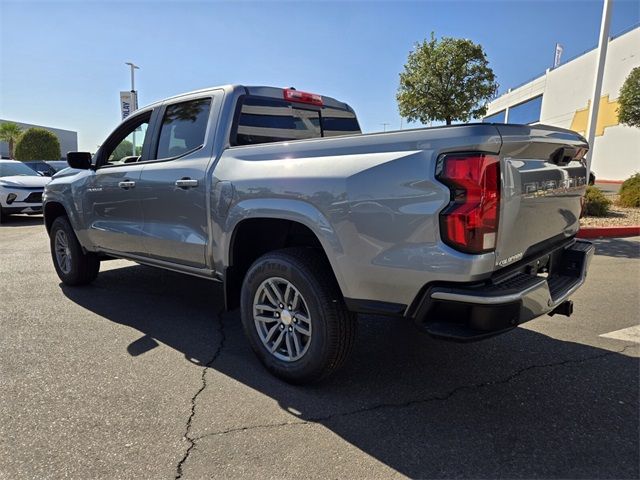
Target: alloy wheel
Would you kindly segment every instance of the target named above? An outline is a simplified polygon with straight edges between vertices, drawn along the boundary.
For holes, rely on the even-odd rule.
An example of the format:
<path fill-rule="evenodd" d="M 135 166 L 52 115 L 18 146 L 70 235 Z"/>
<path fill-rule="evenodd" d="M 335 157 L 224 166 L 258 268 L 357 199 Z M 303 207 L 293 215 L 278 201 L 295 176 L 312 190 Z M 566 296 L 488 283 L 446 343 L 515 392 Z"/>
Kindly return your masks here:
<path fill-rule="evenodd" d="M 64 274 L 69 274 L 71 271 L 71 252 L 67 235 L 63 230 L 58 230 L 55 235 L 55 244 L 54 242 L 56 260 L 60 269 L 61 269 Z"/>
<path fill-rule="evenodd" d="M 292 362 L 298 360 L 306 353 L 310 345 L 312 330 L 311 316 L 305 300 L 296 287 L 289 281 L 279 277 L 271 277 L 262 282 L 256 292 L 253 303 L 253 314 L 255 327 L 264 346 L 274 357 L 287 362 Z"/>

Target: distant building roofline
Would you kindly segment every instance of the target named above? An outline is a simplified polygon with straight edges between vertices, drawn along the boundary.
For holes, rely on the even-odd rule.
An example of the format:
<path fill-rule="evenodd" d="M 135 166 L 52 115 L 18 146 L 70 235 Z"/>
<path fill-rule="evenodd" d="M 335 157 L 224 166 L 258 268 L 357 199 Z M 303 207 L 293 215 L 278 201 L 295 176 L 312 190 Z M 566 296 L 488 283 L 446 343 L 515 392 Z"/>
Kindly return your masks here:
<path fill-rule="evenodd" d="M 494 100 L 521 87 L 533 82 L 538 79 L 543 77 L 550 71 L 558 70 L 572 61 L 597 49 L 597 45 L 571 57 L 553 69 L 550 67 L 543 72 L 527 80 L 507 89 L 496 96 Z M 636 23 L 609 37 L 610 42 L 615 39 L 620 37 L 636 29 L 640 28 L 640 23 Z"/>
<path fill-rule="evenodd" d="M 71 130 L 52 126 L 36 124 L 29 122 L 25 122 L 17 120 L 9 119 L 4 119 L 0 118 L 0 123 L 14 123 L 24 125 L 29 125 L 29 128 L 36 128 L 51 129 L 75 134 L 79 133 L 75 130 Z"/>

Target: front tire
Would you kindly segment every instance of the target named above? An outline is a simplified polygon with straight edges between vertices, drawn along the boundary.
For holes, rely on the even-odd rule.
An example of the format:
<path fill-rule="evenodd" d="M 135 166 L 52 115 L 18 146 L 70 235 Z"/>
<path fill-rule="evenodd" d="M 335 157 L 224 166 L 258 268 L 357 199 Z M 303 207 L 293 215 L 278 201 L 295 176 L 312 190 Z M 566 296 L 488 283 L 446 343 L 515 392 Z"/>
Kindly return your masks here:
<path fill-rule="evenodd" d="M 252 265 L 244 278 L 241 297 L 241 314 L 243 326 L 252 348 L 265 367 L 274 375 L 290 383 L 300 384 L 317 382 L 327 377 L 340 368 L 347 358 L 353 347 L 357 322 L 355 315 L 348 311 L 329 265 L 318 250 L 310 248 L 292 248 L 264 254 Z"/>
<path fill-rule="evenodd" d="M 97 256 L 92 253 L 85 253 L 80 245 L 67 217 L 61 216 L 56 218 L 52 224 L 50 231 L 50 245 L 53 262 L 57 273 L 61 281 L 66 285 L 73 286 L 89 284 L 96 278 L 99 272 L 100 262 Z"/>
<path fill-rule="evenodd" d="M 6 223 L 8 219 L 9 215 L 5 213 L 2 207 L 0 205 L 0 224 Z"/>

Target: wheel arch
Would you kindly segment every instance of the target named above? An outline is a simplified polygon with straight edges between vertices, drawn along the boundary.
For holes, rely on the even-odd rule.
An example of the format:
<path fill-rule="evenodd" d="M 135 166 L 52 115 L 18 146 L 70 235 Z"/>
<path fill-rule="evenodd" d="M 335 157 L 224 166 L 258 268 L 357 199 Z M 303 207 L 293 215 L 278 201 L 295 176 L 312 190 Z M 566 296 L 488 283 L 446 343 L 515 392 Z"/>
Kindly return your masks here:
<path fill-rule="evenodd" d="M 224 266 L 225 302 L 227 309 L 233 309 L 239 305 L 240 290 L 244 276 L 255 260 L 266 253 L 284 248 L 305 246 L 318 249 L 330 266 L 337 284 L 343 294 L 345 293 L 341 284 L 339 272 L 336 268 L 336 255 L 342 254 L 342 247 L 333 228 L 324 215 L 312 206 L 303 202 L 286 201 L 286 209 L 274 209 L 273 205 L 265 206 L 261 200 L 259 210 L 250 209 L 244 204 L 242 211 L 232 211 L 227 218 L 236 220 L 226 229 L 227 233 L 224 244 Z M 262 211 L 265 207 L 269 211 Z"/>
<path fill-rule="evenodd" d="M 76 236 L 83 250 L 88 251 L 94 251 L 87 236 L 87 231 L 81 227 L 81 224 L 79 219 L 80 213 L 67 205 L 63 198 L 57 196 L 46 201 L 43 205 L 43 209 L 44 221 L 47 233 L 50 233 L 51 228 L 55 219 L 61 216 L 65 216 L 67 217 Z"/>
<path fill-rule="evenodd" d="M 52 225 L 56 218 L 62 216 L 66 216 L 70 218 L 67 210 L 64 205 L 60 202 L 56 201 L 51 201 L 45 203 L 43 210 L 44 220 L 47 232 L 49 233 Z"/>

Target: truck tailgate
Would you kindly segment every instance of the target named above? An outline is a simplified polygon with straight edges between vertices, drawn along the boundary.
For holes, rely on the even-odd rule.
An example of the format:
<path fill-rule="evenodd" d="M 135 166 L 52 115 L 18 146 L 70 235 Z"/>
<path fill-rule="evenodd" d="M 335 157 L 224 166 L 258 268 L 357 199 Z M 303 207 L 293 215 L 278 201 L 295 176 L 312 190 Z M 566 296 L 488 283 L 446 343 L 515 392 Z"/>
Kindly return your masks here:
<path fill-rule="evenodd" d="M 500 268 L 537 253 L 543 253 L 545 249 L 577 233 L 582 205 L 582 199 L 588 182 L 586 167 L 580 160 L 587 151 L 588 145 L 584 138 L 571 131 L 545 126 L 496 125 L 501 135 L 503 143 L 501 150 L 502 194 L 498 235 L 496 247 L 496 266 Z"/>

